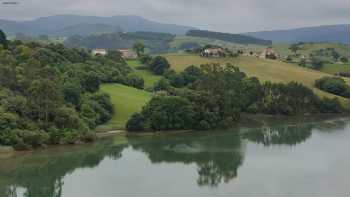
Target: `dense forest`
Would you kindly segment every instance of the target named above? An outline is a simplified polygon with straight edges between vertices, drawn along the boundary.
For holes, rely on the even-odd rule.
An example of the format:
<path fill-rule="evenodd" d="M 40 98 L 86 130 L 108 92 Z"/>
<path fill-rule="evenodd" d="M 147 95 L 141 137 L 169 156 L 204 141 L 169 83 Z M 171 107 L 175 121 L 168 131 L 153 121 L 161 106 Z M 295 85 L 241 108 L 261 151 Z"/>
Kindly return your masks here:
<path fill-rule="evenodd" d="M 175 35 L 163 33 L 143 32 L 135 32 L 131 33 L 118 33 L 106 34 L 83 36 L 76 35 L 70 37 L 65 41 L 65 45 L 69 47 L 82 47 L 92 49 L 97 48 L 114 49 L 131 48 L 135 43 L 140 42 L 144 43 L 145 47 L 147 48 L 150 53 L 154 53 L 167 52 L 169 48 L 169 43 L 174 39 Z"/>
<path fill-rule="evenodd" d="M 19 41 L 8 41 L 5 34 L 0 31 L 0 145 L 12 145 L 18 149 L 25 149 L 50 144 L 74 143 L 90 141 L 95 138 L 95 127 L 109 120 L 113 111 L 109 96 L 98 92 L 100 83 L 116 82 L 127 84 L 132 81 L 128 79 L 130 69 L 117 51 L 112 51 L 105 57 L 92 57 L 89 51 L 82 49 L 69 49 L 60 44 L 52 44 L 44 45 L 37 43 L 23 43 Z"/>
<path fill-rule="evenodd" d="M 239 34 L 233 34 L 227 33 L 215 32 L 200 30 L 191 30 L 186 33 L 187 36 L 200 37 L 208 38 L 213 39 L 236 43 L 241 44 L 247 44 L 266 45 L 271 45 L 272 43 L 272 41 L 260 39 L 245 35 Z"/>
<path fill-rule="evenodd" d="M 204 64 L 199 68 L 194 66 L 190 66 L 181 73 L 177 73 L 171 70 L 163 72 L 164 78 L 157 83 L 154 87 L 156 94 L 151 100 L 143 109 L 141 113 L 136 113 L 131 117 L 126 126 L 129 131 L 165 130 L 194 129 L 203 130 L 221 128 L 227 128 L 239 121 L 241 113 L 257 113 L 277 115 L 302 115 L 312 113 L 338 113 L 343 111 L 341 104 L 337 99 L 320 98 L 314 94 L 312 90 L 296 82 L 291 82 L 287 84 L 266 82 L 261 84 L 258 79 L 254 77 L 250 78 L 237 67 L 230 64 L 224 65 L 214 64 Z"/>

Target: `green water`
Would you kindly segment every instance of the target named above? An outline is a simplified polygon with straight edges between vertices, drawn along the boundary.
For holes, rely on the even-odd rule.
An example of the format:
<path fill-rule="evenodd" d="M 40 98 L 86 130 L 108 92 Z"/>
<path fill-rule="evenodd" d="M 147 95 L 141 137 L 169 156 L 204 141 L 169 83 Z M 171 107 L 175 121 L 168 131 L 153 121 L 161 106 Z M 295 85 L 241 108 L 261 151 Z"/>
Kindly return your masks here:
<path fill-rule="evenodd" d="M 94 144 L 80 146 L 60 147 L 20 154 L 0 159 L 0 196 L 9 197 L 113 197 L 117 196 L 128 197 L 146 196 L 153 197 L 177 197 L 181 196 L 196 197 L 232 196 L 247 197 L 261 196 L 266 197 L 334 197 L 350 197 L 350 119 L 338 119 L 307 122 L 302 120 L 283 122 L 277 120 L 258 124 L 248 124 L 250 128 L 244 127 L 239 127 L 226 131 L 220 131 L 159 135 L 137 136 L 118 136 L 102 139 Z"/>

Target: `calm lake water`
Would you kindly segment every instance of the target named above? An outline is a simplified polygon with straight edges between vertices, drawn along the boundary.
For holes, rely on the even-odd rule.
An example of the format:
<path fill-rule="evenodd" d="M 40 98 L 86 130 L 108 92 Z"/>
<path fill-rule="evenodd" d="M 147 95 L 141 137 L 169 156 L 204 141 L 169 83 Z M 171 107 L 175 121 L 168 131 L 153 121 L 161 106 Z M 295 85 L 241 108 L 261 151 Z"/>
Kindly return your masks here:
<path fill-rule="evenodd" d="M 14 156 L 0 159 L 0 197 L 113 197 L 117 196 L 128 197 L 146 196 L 153 197 L 177 197 L 181 196 L 198 197 L 228 196 L 251 197 L 261 196 L 266 197 L 350 197 L 350 118 L 334 118 L 325 120 L 300 120 L 248 122 L 249 127 L 242 126 L 226 131 L 220 131 L 141 136 L 119 136 L 104 138 L 93 144 L 80 146 L 60 147 L 26 153 L 19 153 Z"/>

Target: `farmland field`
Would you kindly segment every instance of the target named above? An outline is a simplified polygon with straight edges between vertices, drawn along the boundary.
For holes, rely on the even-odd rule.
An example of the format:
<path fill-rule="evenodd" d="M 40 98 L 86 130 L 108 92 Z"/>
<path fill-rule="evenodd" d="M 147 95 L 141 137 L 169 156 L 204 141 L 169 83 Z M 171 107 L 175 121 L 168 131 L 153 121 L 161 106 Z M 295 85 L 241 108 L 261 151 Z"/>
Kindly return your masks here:
<path fill-rule="evenodd" d="M 322 91 L 314 87 L 315 80 L 328 75 L 328 74 L 318 71 L 305 68 L 299 67 L 295 65 L 273 60 L 266 60 L 260 59 L 253 57 L 248 57 L 242 56 L 238 58 L 204 58 L 196 55 L 180 54 L 167 54 L 163 56 L 166 57 L 170 63 L 173 69 L 177 71 L 181 71 L 190 65 L 199 65 L 207 63 L 213 63 L 215 62 L 223 64 L 227 63 L 231 63 L 237 66 L 244 72 L 249 76 L 253 76 L 258 77 L 261 81 L 265 81 L 280 82 L 287 83 L 293 81 L 299 82 L 310 88 L 312 88 L 315 93 L 321 97 L 338 97 L 345 107 L 350 107 L 350 100 L 345 98 L 336 96 Z M 350 79 L 345 79 L 348 85 L 350 83 Z"/>

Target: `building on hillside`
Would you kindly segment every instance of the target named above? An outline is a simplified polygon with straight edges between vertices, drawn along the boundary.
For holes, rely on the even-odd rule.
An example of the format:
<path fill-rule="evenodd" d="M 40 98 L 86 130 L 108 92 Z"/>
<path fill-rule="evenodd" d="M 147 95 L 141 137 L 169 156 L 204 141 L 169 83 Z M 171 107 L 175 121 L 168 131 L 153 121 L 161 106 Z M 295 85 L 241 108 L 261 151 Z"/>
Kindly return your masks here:
<path fill-rule="evenodd" d="M 98 55 L 102 55 L 103 56 L 107 55 L 107 50 L 105 49 L 95 49 L 91 51 L 93 52 L 91 53 L 95 56 Z"/>
<path fill-rule="evenodd" d="M 267 48 L 260 54 L 259 58 L 266 59 L 276 59 L 280 56 L 272 49 L 274 48 L 268 47 L 270 48 Z"/>
<path fill-rule="evenodd" d="M 133 50 L 127 49 L 119 49 L 119 51 L 122 55 L 123 58 L 130 59 L 134 59 L 138 58 L 138 56 Z"/>
<path fill-rule="evenodd" d="M 206 48 L 208 49 L 204 49 L 201 54 L 201 56 L 206 57 L 221 57 L 225 56 L 225 51 L 221 48 Z"/>

